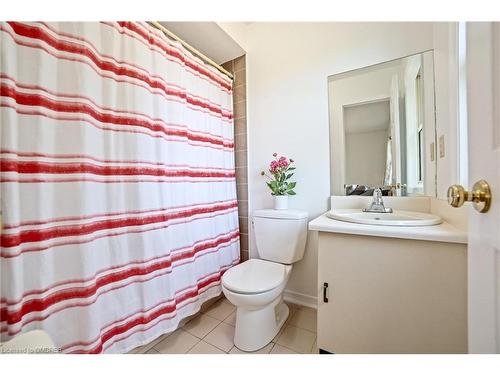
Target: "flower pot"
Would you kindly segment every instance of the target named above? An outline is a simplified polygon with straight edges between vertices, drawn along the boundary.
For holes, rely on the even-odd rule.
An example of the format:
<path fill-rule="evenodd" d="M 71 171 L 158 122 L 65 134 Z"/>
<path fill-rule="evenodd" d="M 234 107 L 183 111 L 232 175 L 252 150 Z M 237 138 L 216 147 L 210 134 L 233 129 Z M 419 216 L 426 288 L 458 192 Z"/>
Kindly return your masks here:
<path fill-rule="evenodd" d="M 274 209 L 279 210 L 284 210 L 288 209 L 288 196 L 286 195 L 278 195 L 274 196 Z"/>

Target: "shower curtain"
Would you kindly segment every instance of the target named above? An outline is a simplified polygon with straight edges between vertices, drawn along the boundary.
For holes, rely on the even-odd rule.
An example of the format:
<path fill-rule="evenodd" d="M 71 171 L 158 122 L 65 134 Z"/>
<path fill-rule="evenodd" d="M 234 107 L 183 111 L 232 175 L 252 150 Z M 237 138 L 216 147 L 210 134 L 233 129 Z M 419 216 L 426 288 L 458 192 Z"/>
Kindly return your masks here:
<path fill-rule="evenodd" d="M 20 333 L 36 329 L 44 329 L 64 353 L 123 353 L 175 329 L 181 319 L 196 312 L 204 301 L 221 293 L 220 280 L 223 272 L 239 262 L 239 235 L 235 180 L 231 81 L 146 23 L 133 22 L 71 23 L 34 23 L 0 22 L 0 195 L 3 224 L 0 253 L 1 269 L 0 329 L 2 342 Z"/>

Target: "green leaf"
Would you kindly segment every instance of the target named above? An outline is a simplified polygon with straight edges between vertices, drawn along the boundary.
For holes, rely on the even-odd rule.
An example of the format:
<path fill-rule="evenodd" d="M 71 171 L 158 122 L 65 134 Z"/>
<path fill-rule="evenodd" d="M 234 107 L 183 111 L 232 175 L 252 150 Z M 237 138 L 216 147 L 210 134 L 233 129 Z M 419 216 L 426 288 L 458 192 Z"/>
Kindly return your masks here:
<path fill-rule="evenodd" d="M 286 178 L 287 180 L 293 176 L 295 174 L 293 173 L 289 174 L 286 176 Z"/>
<path fill-rule="evenodd" d="M 288 168 L 288 171 L 291 171 L 297 169 L 295 167 L 292 167 Z"/>
<path fill-rule="evenodd" d="M 287 188 L 291 190 L 291 189 L 295 188 L 296 184 L 296 182 L 290 182 L 287 187 Z"/>
<path fill-rule="evenodd" d="M 286 193 L 289 195 L 296 195 L 296 193 L 292 190 L 290 190 Z"/>

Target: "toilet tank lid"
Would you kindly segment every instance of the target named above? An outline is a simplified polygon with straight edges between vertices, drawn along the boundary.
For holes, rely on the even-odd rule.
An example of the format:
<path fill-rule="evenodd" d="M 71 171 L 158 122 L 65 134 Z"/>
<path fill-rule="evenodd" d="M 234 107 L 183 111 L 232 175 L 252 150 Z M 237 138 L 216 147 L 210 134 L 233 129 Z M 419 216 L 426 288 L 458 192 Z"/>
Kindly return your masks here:
<path fill-rule="evenodd" d="M 308 217 L 308 213 L 306 211 L 296 210 L 284 210 L 264 209 L 259 210 L 255 210 L 253 213 L 253 217 L 284 219 L 295 220 L 304 219 Z"/>

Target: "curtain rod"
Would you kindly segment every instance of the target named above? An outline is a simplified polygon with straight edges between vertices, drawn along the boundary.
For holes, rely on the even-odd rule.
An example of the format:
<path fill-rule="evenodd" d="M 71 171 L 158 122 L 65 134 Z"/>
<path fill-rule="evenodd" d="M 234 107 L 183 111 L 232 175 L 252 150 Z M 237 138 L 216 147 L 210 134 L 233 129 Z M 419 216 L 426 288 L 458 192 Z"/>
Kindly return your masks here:
<path fill-rule="evenodd" d="M 227 76 L 233 81 L 233 74 L 228 71 L 198 50 L 186 42 L 166 28 L 161 24 L 157 21 L 149 21 L 147 23 L 163 32 L 166 36 L 171 38 L 179 42 L 187 49 L 192 53 L 208 64 L 214 67 Z"/>

